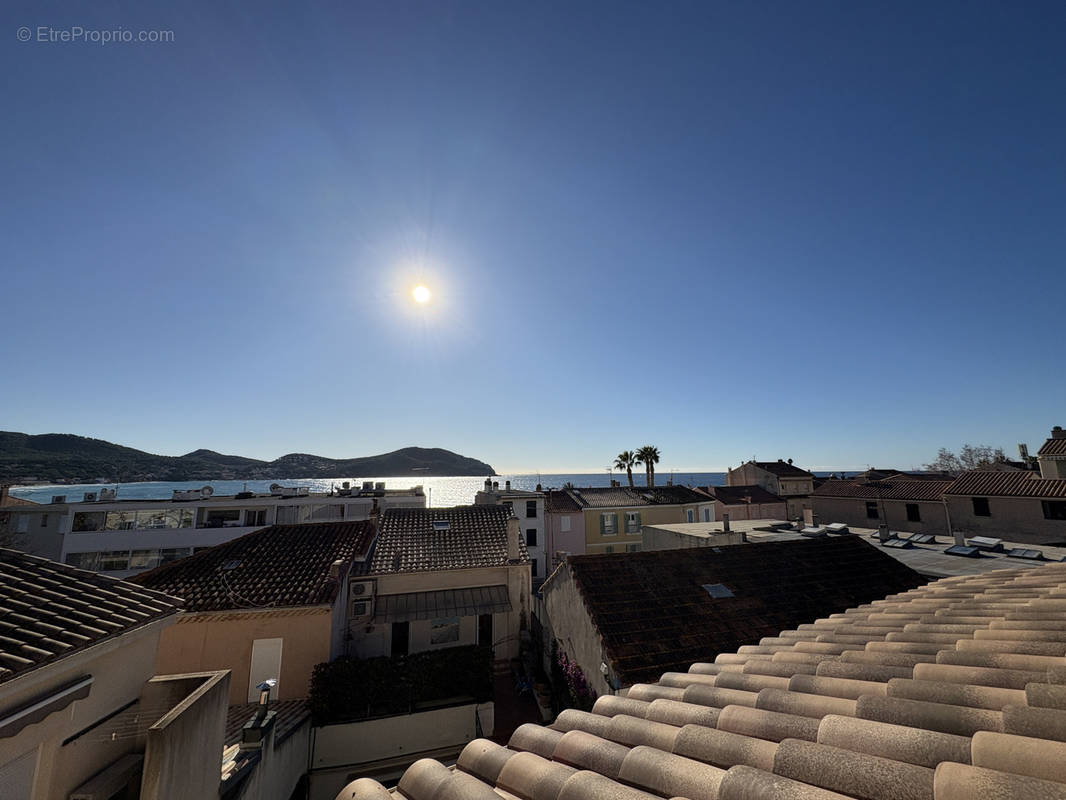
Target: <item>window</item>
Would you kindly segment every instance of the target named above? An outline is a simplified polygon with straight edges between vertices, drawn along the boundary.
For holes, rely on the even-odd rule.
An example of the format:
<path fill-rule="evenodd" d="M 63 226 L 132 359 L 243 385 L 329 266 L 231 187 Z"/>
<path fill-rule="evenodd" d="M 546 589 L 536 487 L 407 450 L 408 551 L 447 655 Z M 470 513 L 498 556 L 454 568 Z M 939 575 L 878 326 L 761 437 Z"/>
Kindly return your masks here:
<path fill-rule="evenodd" d="M 688 523 L 694 523 L 694 513 L 693 509 L 686 509 L 686 519 Z"/>
<path fill-rule="evenodd" d="M 538 559 L 534 558 L 531 561 L 531 573 L 532 577 L 538 577 Z"/>
<path fill-rule="evenodd" d="M 101 530 L 105 524 L 105 512 L 76 512 L 73 517 L 72 532 L 88 532 Z"/>
<path fill-rule="evenodd" d="M 135 512 L 108 512 L 105 521 L 105 529 L 114 531 L 119 530 L 133 530 L 135 523 Z"/>
<path fill-rule="evenodd" d="M 526 500 L 526 518 L 535 518 L 537 515 L 537 500 Z"/>
<path fill-rule="evenodd" d="M 48 519 L 49 515 L 46 513 L 41 515 L 41 528 L 47 527 L 48 523 Z"/>
<path fill-rule="evenodd" d="M 245 509 L 245 526 L 261 526 L 266 525 L 266 519 L 267 509 Z"/>
<path fill-rule="evenodd" d="M 878 509 L 876 501 L 866 501 L 866 515 L 868 519 L 878 519 L 879 517 Z"/>
<path fill-rule="evenodd" d="M 569 532 L 571 529 L 571 519 L 569 515 L 563 515 L 560 520 L 560 530 L 563 532 Z"/>
<path fill-rule="evenodd" d="M 537 529 L 526 529 L 526 543 L 528 547 L 533 547 L 537 546 Z"/>
<path fill-rule="evenodd" d="M 711 522 L 711 508 L 703 508 L 703 522 Z"/>
<path fill-rule="evenodd" d="M 1045 519 L 1054 520 L 1066 520 L 1066 501 L 1043 501 L 1042 504 Z"/>
<path fill-rule="evenodd" d="M 907 520 L 911 522 L 920 522 L 921 520 L 919 505 L 916 503 L 907 503 L 906 508 Z"/>
<path fill-rule="evenodd" d="M 260 695 L 259 684 L 269 679 L 273 679 L 279 682 L 272 690 L 271 697 L 278 697 L 280 693 L 280 683 L 282 664 L 283 638 L 253 639 L 249 674 L 248 692 L 247 696 L 248 702 L 254 702 L 258 700 Z"/>
<path fill-rule="evenodd" d="M 640 512 L 626 512 L 626 534 L 641 533 L 641 517 Z"/>
<path fill-rule="evenodd" d="M 300 524 L 310 521 L 310 506 L 306 505 L 290 505 L 284 506 L 278 505 L 276 512 L 276 524 Z"/>
<path fill-rule="evenodd" d="M 16 532 L 21 533 L 27 533 L 29 529 L 29 524 L 30 520 L 28 515 L 22 514 L 17 516 L 16 528 Z"/>
<path fill-rule="evenodd" d="M 614 512 L 606 512 L 601 514 L 601 535 L 613 535 L 617 533 L 617 514 Z"/>
<path fill-rule="evenodd" d="M 626 547 L 626 552 L 640 552 L 641 548 L 641 544 L 627 544 Z"/>
<path fill-rule="evenodd" d="M 438 645 L 454 643 L 459 641 L 459 617 L 433 619 L 430 624 L 430 644 L 434 645 Z"/>
<path fill-rule="evenodd" d="M 972 500 L 973 514 L 976 516 L 990 517 L 991 516 L 988 498 L 986 497 L 973 497 Z"/>
<path fill-rule="evenodd" d="M 127 570 L 129 567 L 129 551 L 125 550 L 121 551 L 108 551 L 99 553 L 99 561 L 96 569 L 103 571 L 116 571 Z"/>
<path fill-rule="evenodd" d="M 333 521 L 343 520 L 344 506 L 340 504 L 323 504 L 321 505 L 312 505 L 310 513 L 310 521 L 316 522 Z"/>

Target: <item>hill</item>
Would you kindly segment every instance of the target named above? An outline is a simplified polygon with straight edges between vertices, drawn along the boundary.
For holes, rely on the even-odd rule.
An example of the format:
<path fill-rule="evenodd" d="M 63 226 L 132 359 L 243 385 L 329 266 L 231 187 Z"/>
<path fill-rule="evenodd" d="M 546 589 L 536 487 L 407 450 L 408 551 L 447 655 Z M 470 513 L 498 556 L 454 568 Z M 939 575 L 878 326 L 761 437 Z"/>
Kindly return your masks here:
<path fill-rule="evenodd" d="M 181 456 L 156 455 L 102 440 L 68 434 L 29 435 L 24 433 L 0 431 L 0 481 L 27 478 L 49 481 L 95 482 L 100 478 L 107 482 L 211 480 L 216 479 L 285 479 L 318 477 L 495 475 L 495 470 L 486 463 L 439 448 L 408 447 L 385 454 L 347 459 L 332 459 L 310 454 L 295 453 L 282 456 L 274 461 L 265 461 L 199 449 Z"/>

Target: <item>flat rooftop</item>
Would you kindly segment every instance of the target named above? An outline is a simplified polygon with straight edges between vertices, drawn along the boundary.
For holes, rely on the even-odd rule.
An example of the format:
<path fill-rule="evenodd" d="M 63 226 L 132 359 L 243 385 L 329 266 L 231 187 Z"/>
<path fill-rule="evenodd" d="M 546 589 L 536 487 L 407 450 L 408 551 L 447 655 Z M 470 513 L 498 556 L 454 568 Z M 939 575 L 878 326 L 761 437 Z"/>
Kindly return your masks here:
<path fill-rule="evenodd" d="M 778 527 L 788 526 L 790 523 L 780 520 L 744 520 L 730 523 L 729 531 L 725 530 L 724 523 L 720 521 L 713 522 L 672 523 L 644 525 L 643 528 L 665 531 L 701 538 L 709 538 L 730 533 L 746 533 L 758 531 L 772 531 Z"/>

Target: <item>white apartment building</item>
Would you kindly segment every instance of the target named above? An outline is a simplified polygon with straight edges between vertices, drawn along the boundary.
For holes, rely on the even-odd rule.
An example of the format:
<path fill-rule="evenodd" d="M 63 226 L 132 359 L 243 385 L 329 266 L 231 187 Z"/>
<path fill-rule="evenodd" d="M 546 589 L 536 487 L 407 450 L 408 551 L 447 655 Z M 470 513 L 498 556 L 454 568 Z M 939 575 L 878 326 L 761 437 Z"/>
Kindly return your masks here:
<path fill-rule="evenodd" d="M 81 501 L 68 503 L 66 495 L 55 495 L 49 504 L 7 507 L 7 535 L 15 537 L 11 546 L 38 555 L 121 578 L 146 570 L 273 524 L 366 520 L 374 508 L 382 512 L 389 508 L 426 508 L 426 497 L 422 486 L 400 489 L 386 489 L 384 483 L 363 482 L 360 488 L 345 482 L 334 493 L 311 493 L 307 488 L 272 485 L 269 494 L 241 492 L 231 496 L 215 496 L 210 486 L 190 491 L 175 491 L 170 499 L 122 500 L 114 489 L 85 493 Z"/>
<path fill-rule="evenodd" d="M 512 489 L 510 481 L 506 481 L 503 489 L 499 488 L 499 483 L 487 478 L 483 489 L 476 494 L 475 505 L 503 505 L 509 507 L 518 519 L 521 532 L 531 559 L 532 580 L 535 586 L 545 579 L 549 571 L 545 546 L 545 495 L 543 491 L 531 491 Z"/>

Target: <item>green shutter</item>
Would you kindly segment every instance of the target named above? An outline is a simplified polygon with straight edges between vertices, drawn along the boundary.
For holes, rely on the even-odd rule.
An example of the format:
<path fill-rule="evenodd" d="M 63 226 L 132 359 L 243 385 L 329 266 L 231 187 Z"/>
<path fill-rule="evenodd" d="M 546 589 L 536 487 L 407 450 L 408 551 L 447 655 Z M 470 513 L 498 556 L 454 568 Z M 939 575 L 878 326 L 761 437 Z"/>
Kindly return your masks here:
<path fill-rule="evenodd" d="M 641 512 L 636 512 L 636 520 L 637 532 L 640 532 L 642 524 Z"/>
<path fill-rule="evenodd" d="M 605 517 L 603 511 L 600 514 L 600 532 L 601 536 L 605 535 L 606 530 L 605 521 Z"/>

